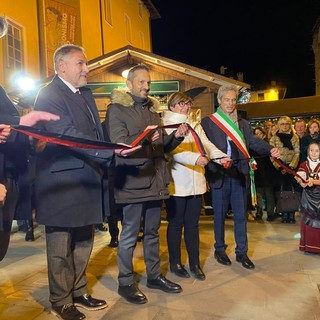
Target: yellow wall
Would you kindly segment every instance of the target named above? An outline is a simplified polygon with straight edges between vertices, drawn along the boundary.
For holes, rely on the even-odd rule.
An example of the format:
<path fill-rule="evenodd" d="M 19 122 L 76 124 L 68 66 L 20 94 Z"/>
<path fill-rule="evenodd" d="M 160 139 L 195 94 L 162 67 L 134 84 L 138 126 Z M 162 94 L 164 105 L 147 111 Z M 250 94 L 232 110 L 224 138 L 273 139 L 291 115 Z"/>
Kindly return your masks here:
<path fill-rule="evenodd" d="M 111 0 L 112 24 L 110 25 L 105 19 L 105 0 L 102 0 L 102 21 L 104 32 L 104 54 L 115 50 L 124 46 L 129 45 L 147 51 L 151 51 L 151 42 L 149 18 L 149 12 L 143 5 L 142 19 L 139 15 L 139 0 L 133 0 L 129 1 L 125 0 Z M 131 29 L 131 41 L 129 41 L 126 35 L 126 30 L 125 15 L 129 18 Z M 144 33 L 145 44 L 144 48 L 141 44 L 141 41 L 139 35 L 140 31 Z"/>
<path fill-rule="evenodd" d="M 89 60 L 93 59 L 128 45 L 147 51 L 151 51 L 151 44 L 149 12 L 145 6 L 142 7 L 142 19 L 139 15 L 139 0 L 110 0 L 112 19 L 111 26 L 105 19 L 105 5 L 108 0 L 52 0 L 53 2 L 75 9 L 76 14 L 75 43 L 84 46 Z M 43 17 L 44 9 L 44 3 L 49 3 L 51 0 L 15 0 L 13 1 L 1 1 L 0 13 L 24 28 L 24 32 L 25 70 L 27 74 L 37 81 L 42 78 L 46 78 L 51 71 L 52 74 L 52 56 L 54 51 L 52 47 L 49 54 L 43 51 L 40 58 L 40 53 L 44 44 L 44 39 L 45 21 Z M 10 80 L 5 71 L 2 46 L 3 38 L 0 41 L 0 83 L 9 91 L 15 89 L 10 86 Z M 131 29 L 131 41 L 127 41 L 126 32 L 125 15 L 129 17 Z M 144 32 L 144 45 L 142 45 L 140 37 L 140 32 Z M 51 64 L 48 71 L 46 67 L 47 64 Z M 39 8 L 40 16 L 36 15 Z M 100 2 L 101 4 L 101 14 L 100 11 Z"/>
<path fill-rule="evenodd" d="M 100 13 L 100 9 L 99 0 L 80 0 L 80 6 L 81 28 L 81 36 L 82 42 L 81 44 L 85 49 L 89 60 L 98 57 L 102 55 L 102 39 L 101 32 Z"/>
<path fill-rule="evenodd" d="M 95 58 L 128 45 L 147 51 L 151 51 L 151 41 L 149 17 L 149 12 L 143 5 L 142 15 L 142 19 L 139 15 L 139 0 L 110 0 L 112 20 L 110 25 L 106 20 L 106 0 L 101 0 L 101 13 L 100 10 L 100 0 L 80 0 L 81 33 L 82 45 L 85 48 L 89 61 Z M 125 16 L 127 16 L 131 22 L 131 41 L 128 41 L 126 34 L 126 29 Z M 144 33 L 144 46 L 141 45 L 140 32 Z M 100 29 L 103 25 L 103 30 Z"/>

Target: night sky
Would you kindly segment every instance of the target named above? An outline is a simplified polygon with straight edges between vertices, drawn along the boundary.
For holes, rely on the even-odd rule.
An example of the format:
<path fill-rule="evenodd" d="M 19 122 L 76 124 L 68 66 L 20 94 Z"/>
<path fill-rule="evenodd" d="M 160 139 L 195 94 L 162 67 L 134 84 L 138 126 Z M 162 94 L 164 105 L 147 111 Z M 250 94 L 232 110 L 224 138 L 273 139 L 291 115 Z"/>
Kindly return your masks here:
<path fill-rule="evenodd" d="M 320 15 L 320 0 L 271 0 L 267 1 L 247 0 L 204 0 L 192 1 L 192 5 L 185 0 L 151 0 L 161 15 L 161 19 L 151 20 L 153 52 L 162 56 L 219 74 L 221 65 L 227 67 L 226 74 L 235 74 L 243 71 L 245 82 L 251 85 L 253 90 L 265 89 L 271 85 L 271 81 L 276 81 L 278 87 L 287 87 L 286 98 L 310 96 L 315 94 L 314 56 L 312 49 L 313 29 Z"/>

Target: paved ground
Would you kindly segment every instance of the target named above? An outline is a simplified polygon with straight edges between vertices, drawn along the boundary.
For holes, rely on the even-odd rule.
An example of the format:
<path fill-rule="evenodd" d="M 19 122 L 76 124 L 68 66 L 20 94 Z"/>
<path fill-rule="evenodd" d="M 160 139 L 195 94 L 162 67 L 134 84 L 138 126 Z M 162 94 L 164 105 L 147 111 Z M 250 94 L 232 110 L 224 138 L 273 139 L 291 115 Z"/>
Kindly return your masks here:
<path fill-rule="evenodd" d="M 124 320 L 128 319 L 145 320 L 268 320 L 278 319 L 293 320 L 320 320 L 319 296 L 320 272 L 320 257 L 316 255 L 306 255 L 298 250 L 299 224 L 293 225 L 280 224 L 280 221 L 268 222 L 248 221 L 249 255 L 256 265 L 256 270 L 245 270 L 235 259 L 233 237 L 233 219 L 227 221 L 226 232 L 229 256 L 234 263 L 230 266 L 222 266 L 213 258 L 212 217 L 203 215 L 200 222 L 201 234 L 201 260 L 207 279 L 203 282 L 193 279 L 182 279 L 172 275 L 168 269 L 168 257 L 165 238 L 166 222 L 162 221 L 161 232 L 161 268 L 169 279 L 179 282 L 183 288 L 183 292 L 179 294 L 167 294 L 160 291 L 147 288 L 141 242 L 135 250 L 135 270 L 139 276 L 139 287 L 147 295 L 149 302 L 144 305 L 132 305 L 117 295 L 117 278 L 116 249 L 107 248 L 110 238 L 108 232 L 97 232 L 94 250 L 88 271 L 89 285 L 94 297 L 106 299 L 109 305 L 107 309 L 93 312 L 84 311 L 88 319 L 101 319 Z M 6 257 L 0 264 L 0 319 L 47 320 L 58 319 L 50 313 L 50 306 L 48 302 L 48 292 L 45 249 L 43 228 L 39 227 L 35 229 L 36 242 L 24 242 L 24 234 L 17 232 L 12 233 L 10 248 Z M 187 258 L 184 253 L 184 264 Z"/>

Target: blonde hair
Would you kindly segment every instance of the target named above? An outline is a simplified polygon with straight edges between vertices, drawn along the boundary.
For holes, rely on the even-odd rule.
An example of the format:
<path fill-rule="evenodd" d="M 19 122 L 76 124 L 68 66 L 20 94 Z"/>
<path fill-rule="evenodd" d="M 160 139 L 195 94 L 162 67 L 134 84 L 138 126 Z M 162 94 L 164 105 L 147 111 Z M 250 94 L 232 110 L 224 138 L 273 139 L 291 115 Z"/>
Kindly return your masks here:
<path fill-rule="evenodd" d="M 180 102 L 186 102 L 184 103 L 193 102 L 193 99 L 189 96 L 182 92 L 175 92 L 170 95 L 167 102 L 168 109 L 170 110 L 170 107 L 173 107 Z"/>

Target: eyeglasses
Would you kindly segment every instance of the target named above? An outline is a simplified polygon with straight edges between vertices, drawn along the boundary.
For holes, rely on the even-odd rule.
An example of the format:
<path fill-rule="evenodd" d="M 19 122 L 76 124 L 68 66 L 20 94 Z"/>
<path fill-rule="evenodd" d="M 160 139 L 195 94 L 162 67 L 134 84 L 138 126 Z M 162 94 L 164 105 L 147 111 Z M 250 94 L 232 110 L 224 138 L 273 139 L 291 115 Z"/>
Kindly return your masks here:
<path fill-rule="evenodd" d="M 194 104 L 190 101 L 186 102 L 185 101 L 181 101 L 177 103 L 177 105 L 178 103 L 180 107 L 190 106 L 191 108 L 193 105 Z"/>
<path fill-rule="evenodd" d="M 290 125 L 290 123 L 281 123 L 278 125 Z"/>

